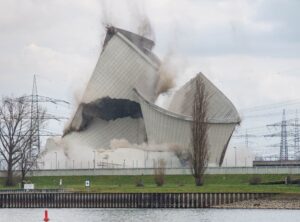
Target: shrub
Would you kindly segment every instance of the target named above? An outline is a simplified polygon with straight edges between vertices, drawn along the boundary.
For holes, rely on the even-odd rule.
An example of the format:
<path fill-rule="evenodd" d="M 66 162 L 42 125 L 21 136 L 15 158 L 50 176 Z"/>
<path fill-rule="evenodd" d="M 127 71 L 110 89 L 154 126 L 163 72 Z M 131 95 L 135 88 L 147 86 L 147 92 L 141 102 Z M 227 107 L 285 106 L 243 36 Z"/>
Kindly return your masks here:
<path fill-rule="evenodd" d="M 144 187 L 144 183 L 141 177 L 137 177 L 139 178 L 136 178 L 135 183 L 136 187 Z"/>
<path fill-rule="evenodd" d="M 292 184 L 292 180 L 290 175 L 288 175 L 285 179 L 285 184 Z"/>
<path fill-rule="evenodd" d="M 160 159 L 156 162 L 155 160 L 154 163 L 154 180 L 157 186 L 162 186 L 165 182 L 165 177 L 166 163 L 164 159 Z"/>
<path fill-rule="evenodd" d="M 185 185 L 184 182 L 185 181 L 177 181 L 176 185 L 177 183 L 177 186 L 181 187 Z"/>
<path fill-rule="evenodd" d="M 254 176 L 249 179 L 249 184 L 252 185 L 257 185 L 261 183 L 261 177 L 257 176 Z"/>

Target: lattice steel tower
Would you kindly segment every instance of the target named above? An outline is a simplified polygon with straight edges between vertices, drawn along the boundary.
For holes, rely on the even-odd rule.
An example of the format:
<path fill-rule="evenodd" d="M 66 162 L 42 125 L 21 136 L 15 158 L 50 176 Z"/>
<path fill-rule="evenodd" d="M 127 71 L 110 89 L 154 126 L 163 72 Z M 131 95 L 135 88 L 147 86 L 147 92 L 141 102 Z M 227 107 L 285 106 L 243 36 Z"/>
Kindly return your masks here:
<path fill-rule="evenodd" d="M 285 110 L 283 110 L 283 113 L 281 125 L 281 134 L 280 151 L 280 160 L 288 160 L 288 149 L 287 132 L 287 123 L 285 114 Z"/>
<path fill-rule="evenodd" d="M 35 129 L 33 133 L 32 131 L 32 139 L 30 142 L 30 147 L 31 147 L 29 156 L 30 155 L 33 159 L 34 158 L 40 153 L 40 133 L 39 118 L 40 120 L 39 106 L 38 93 L 37 89 L 36 76 L 34 75 L 32 90 L 31 99 L 31 106 L 30 121 L 31 129 Z M 36 124 L 35 125 L 35 126 L 32 125 Z"/>
<path fill-rule="evenodd" d="M 296 110 L 295 126 L 294 127 L 294 154 L 295 158 L 298 158 L 299 157 L 300 147 L 299 129 L 299 124 L 298 111 Z"/>

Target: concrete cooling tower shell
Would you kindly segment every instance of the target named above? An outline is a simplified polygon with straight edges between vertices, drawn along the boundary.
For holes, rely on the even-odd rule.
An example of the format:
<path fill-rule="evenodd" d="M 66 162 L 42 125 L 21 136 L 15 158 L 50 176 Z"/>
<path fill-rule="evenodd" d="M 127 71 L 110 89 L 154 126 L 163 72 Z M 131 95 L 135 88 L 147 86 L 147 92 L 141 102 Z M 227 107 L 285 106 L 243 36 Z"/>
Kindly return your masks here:
<path fill-rule="evenodd" d="M 210 122 L 223 123 L 239 123 L 240 119 L 239 115 L 236 109 L 230 100 L 209 80 L 200 72 L 198 75 L 203 82 L 205 86 L 205 92 L 207 93 L 208 97 L 207 117 Z M 193 102 L 194 95 L 196 90 L 195 77 L 188 82 L 182 87 L 174 94 L 173 99 L 170 104 L 169 110 L 176 113 L 185 115 L 192 116 Z"/>
<path fill-rule="evenodd" d="M 194 78 L 182 87 L 175 95 L 171 105 L 171 111 L 163 109 L 148 101 L 146 99 L 141 93 L 136 90 L 141 105 L 145 123 L 146 131 L 149 143 L 164 143 L 180 145 L 183 149 L 188 149 L 190 145 L 191 135 L 192 112 L 194 93 L 195 95 L 195 78 Z M 235 108 L 229 100 L 202 74 L 198 74 L 198 77 L 200 77 L 205 85 L 208 96 L 208 134 L 209 156 L 209 165 L 214 166 L 222 164 L 227 146 L 237 123 L 241 122 L 239 116 Z"/>
<path fill-rule="evenodd" d="M 154 102 L 158 96 L 155 93 L 155 88 L 158 80 L 158 76 L 157 72 L 159 64 L 158 64 L 148 56 L 136 45 L 127 38 L 121 33 L 116 31 L 115 33 L 105 45 L 96 66 L 85 91 L 82 102 L 88 103 L 101 98 L 108 96 L 112 98 L 121 98 L 128 99 L 132 101 L 137 101 L 132 89 L 137 88 L 145 94 L 148 100 Z"/>
<path fill-rule="evenodd" d="M 151 144 L 175 144 L 184 149 L 190 148 L 193 99 L 195 92 L 195 78 L 191 80 L 176 92 L 168 110 L 158 107 L 154 103 L 157 98 L 156 89 L 159 79 L 158 71 L 160 66 L 160 60 L 151 52 L 154 42 L 127 31 L 110 27 L 103 45 L 103 49 L 76 113 L 63 139 L 70 146 L 89 147 L 93 149 L 102 148 L 109 148 L 112 139 L 125 139 L 131 143 L 139 144 L 147 142 Z M 229 99 L 202 74 L 197 74 L 204 82 L 208 96 L 208 123 L 209 165 L 221 165 L 230 139 L 235 127 L 240 121 L 238 113 Z"/>
<path fill-rule="evenodd" d="M 111 27 L 107 34 L 103 49 L 95 68 L 84 93 L 81 103 L 76 112 L 65 137 L 73 137 L 66 140 L 78 140 L 80 143 L 89 144 L 96 147 L 107 147 L 112 139 L 119 139 L 124 138 L 130 142 L 139 144 L 145 141 L 146 137 L 142 115 L 138 115 L 138 118 L 131 118 L 123 115 L 124 118 L 114 118 L 110 120 L 104 120 L 100 118 L 92 118 L 96 120 L 87 122 L 88 116 L 86 110 L 87 106 L 102 98 L 119 99 L 123 102 L 127 100 L 133 104 L 137 104 L 138 100 L 132 89 L 136 88 L 143 92 L 146 96 L 147 100 L 154 102 L 157 97 L 155 90 L 158 79 L 158 73 L 159 61 L 150 51 L 154 43 L 151 41 L 129 32 Z M 104 112 L 112 112 L 111 109 Z M 80 133 L 75 131 L 82 131 Z"/>

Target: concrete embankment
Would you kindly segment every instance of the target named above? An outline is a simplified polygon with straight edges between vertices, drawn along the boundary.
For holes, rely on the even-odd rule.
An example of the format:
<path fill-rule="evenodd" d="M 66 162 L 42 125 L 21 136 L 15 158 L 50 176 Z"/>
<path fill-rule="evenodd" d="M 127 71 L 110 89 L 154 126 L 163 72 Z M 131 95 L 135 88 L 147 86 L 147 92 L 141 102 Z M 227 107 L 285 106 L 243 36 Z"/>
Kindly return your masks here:
<path fill-rule="evenodd" d="M 208 208 L 220 205 L 224 205 L 247 200 L 254 200 L 273 196 L 275 193 L 52 193 L 34 192 L 32 193 L 0 193 L 0 208 Z"/>

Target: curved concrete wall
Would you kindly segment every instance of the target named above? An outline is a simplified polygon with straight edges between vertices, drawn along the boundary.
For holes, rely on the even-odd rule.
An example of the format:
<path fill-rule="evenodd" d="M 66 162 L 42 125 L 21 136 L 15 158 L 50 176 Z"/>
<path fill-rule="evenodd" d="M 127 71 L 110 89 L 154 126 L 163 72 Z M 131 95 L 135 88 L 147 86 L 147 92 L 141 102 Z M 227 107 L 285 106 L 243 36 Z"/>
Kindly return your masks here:
<path fill-rule="evenodd" d="M 136 101 L 132 89 L 137 87 L 145 95 L 148 100 L 153 101 L 158 97 L 155 93 L 155 89 L 158 79 L 157 69 L 158 69 L 157 65 L 153 62 L 138 48 L 120 33 L 116 33 L 110 40 L 105 47 L 100 57 L 85 91 L 82 102 L 87 103 L 108 96 L 112 98 L 122 98 Z"/>
<path fill-rule="evenodd" d="M 158 65 L 150 59 L 135 45 L 120 33 L 116 32 L 110 39 L 105 46 L 100 56 L 83 96 L 82 103 L 89 103 L 105 97 L 127 99 L 133 101 L 138 101 L 132 89 L 137 88 L 143 92 L 150 101 L 154 101 L 157 97 L 155 90 L 158 79 Z M 102 120 L 97 118 L 85 129 L 79 132 L 73 132 L 65 136 L 64 140 L 69 141 L 76 141 L 80 144 L 96 147 L 108 147 L 111 140 L 124 138 L 130 142 L 139 144 L 145 141 L 146 136 L 144 127 L 143 118 L 136 119 L 128 117 L 109 121 Z M 71 129 L 79 130 L 82 122 L 82 106 L 79 106 L 71 124 Z"/>
<path fill-rule="evenodd" d="M 208 105 L 207 109 L 208 121 L 212 121 L 220 123 L 240 123 L 240 118 L 238 113 L 231 101 L 227 97 L 210 81 L 201 73 L 197 75 L 202 80 L 205 86 L 205 91 L 207 94 Z M 193 100 L 196 88 L 195 81 L 195 77 L 188 82 L 181 88 L 176 92 L 170 105 L 169 109 L 174 112 L 180 114 L 186 115 L 188 116 L 192 116 Z"/>
<path fill-rule="evenodd" d="M 190 141 L 191 143 L 191 127 L 192 119 L 185 116 L 178 115 L 163 109 L 145 100 L 141 94 L 137 92 L 141 106 L 144 117 L 146 131 L 149 143 L 163 143 L 176 144 L 181 146 L 185 149 L 189 149 Z M 225 152 L 230 138 L 235 128 L 236 123 L 209 123 L 208 134 L 209 156 L 209 166 L 216 166 L 221 165 L 224 157 L 223 153 Z"/>

